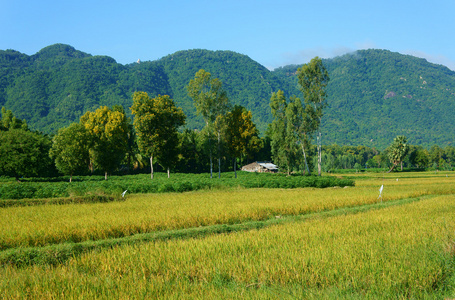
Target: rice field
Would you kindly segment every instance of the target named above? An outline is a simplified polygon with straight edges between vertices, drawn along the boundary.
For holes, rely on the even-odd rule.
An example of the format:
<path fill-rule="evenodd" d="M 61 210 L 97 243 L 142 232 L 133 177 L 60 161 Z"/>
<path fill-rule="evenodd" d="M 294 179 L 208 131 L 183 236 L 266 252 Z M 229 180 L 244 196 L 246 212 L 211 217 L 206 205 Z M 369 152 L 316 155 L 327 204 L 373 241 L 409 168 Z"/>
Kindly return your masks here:
<path fill-rule="evenodd" d="M 135 243 L 126 243 L 77 254 L 62 263 L 37 263 L 21 266 L 5 263 L 0 269 L 0 295 L 7 299 L 48 299 L 59 298 L 82 299 L 90 298 L 226 299 L 415 298 L 455 298 L 455 174 L 449 172 L 444 174 L 416 173 L 352 175 L 356 181 L 356 187 L 317 189 L 313 188 L 293 189 L 237 189 L 161 194 L 143 194 L 131 195 L 123 202 L 12 207 L 0 209 L 0 254 L 10 252 L 18 255 L 26 249 L 38 251 L 47 247 L 104 240 L 120 240 L 124 237 L 173 230 L 177 233 L 187 229 L 210 228 L 220 225 L 243 224 L 254 221 L 275 221 L 262 228 L 222 233 L 211 233 L 198 237 L 170 236 L 163 240 Z M 384 206 L 373 207 L 378 201 L 379 188 L 384 185 L 382 201 Z M 354 210 L 360 207 L 369 208 L 360 212 Z M 337 214 L 324 214 L 343 210 Z"/>

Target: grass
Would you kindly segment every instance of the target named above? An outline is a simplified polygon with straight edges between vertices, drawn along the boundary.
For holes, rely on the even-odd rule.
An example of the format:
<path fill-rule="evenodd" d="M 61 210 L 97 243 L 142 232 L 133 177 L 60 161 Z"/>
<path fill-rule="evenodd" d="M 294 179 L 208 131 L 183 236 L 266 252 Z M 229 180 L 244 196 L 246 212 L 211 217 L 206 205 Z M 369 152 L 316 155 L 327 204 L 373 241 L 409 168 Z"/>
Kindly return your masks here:
<path fill-rule="evenodd" d="M 140 194 L 127 196 L 127 201 L 119 202 L 67 205 L 57 205 L 5 208 L 0 210 L 0 227 L 4 229 L 0 233 L 0 250 L 18 247 L 43 246 L 51 244 L 123 237 L 146 232 L 187 228 L 220 224 L 232 224 L 255 220 L 263 220 L 280 215 L 296 215 L 374 203 L 377 202 L 379 183 L 369 181 L 361 184 L 353 193 L 352 188 L 306 189 L 238 189 L 180 193 L 156 194 Z M 391 181 L 384 189 L 383 201 L 387 201 L 433 194 L 455 193 L 455 186 L 448 181 L 446 185 L 438 179 L 425 178 L 416 180 L 404 179 L 399 182 Z"/>
<path fill-rule="evenodd" d="M 0 293 L 6 298 L 129 298 L 204 299 L 236 298 L 240 299 L 325 298 L 440 298 L 455 296 L 454 258 L 455 250 L 455 176 L 451 173 L 362 174 L 356 177 L 356 186 L 347 188 L 252 189 L 236 188 L 178 193 L 129 195 L 124 202 L 13 207 L 0 209 L 1 246 L 0 261 L 9 255 L 25 261 L 20 267 L 8 263 L 0 268 Z M 378 202 L 378 188 L 384 183 L 383 203 Z"/>
<path fill-rule="evenodd" d="M 137 298 L 147 297 L 176 298 L 201 298 L 214 299 L 220 296 L 230 298 L 260 298 L 264 297 L 281 298 L 291 295 L 298 298 L 309 297 L 356 295 L 363 298 L 409 298 L 438 297 L 452 293 L 454 287 L 448 285 L 453 279 L 454 264 L 450 246 L 454 239 L 453 229 L 455 217 L 454 196 L 441 196 L 406 205 L 362 213 L 272 226 L 265 229 L 231 234 L 212 235 L 201 239 L 173 240 L 134 245 L 125 245 L 102 251 L 85 254 L 56 267 L 34 266 L 23 269 L 5 267 L 0 273 L 1 277 L 9 280 L 0 282 L 0 289 L 9 297 L 57 297 L 61 293 L 70 298 Z"/>

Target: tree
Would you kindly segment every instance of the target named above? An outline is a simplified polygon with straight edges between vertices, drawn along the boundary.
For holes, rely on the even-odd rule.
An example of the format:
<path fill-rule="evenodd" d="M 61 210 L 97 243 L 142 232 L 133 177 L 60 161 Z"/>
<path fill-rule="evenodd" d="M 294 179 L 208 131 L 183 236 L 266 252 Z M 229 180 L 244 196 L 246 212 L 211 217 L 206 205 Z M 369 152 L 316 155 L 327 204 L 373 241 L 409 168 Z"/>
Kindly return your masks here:
<path fill-rule="evenodd" d="M 179 143 L 177 129 L 185 123 L 185 116 L 181 108 L 176 107 L 174 101 L 167 95 L 162 96 L 160 95 L 155 98 L 150 98 L 146 92 L 135 92 L 133 96 L 133 104 L 131 111 L 135 117 L 133 122 L 138 138 L 138 145 L 141 152 L 150 157 L 151 171 L 151 177 L 153 180 L 153 158 L 158 157 L 161 165 L 168 170 L 168 178 L 170 168 L 174 165 L 177 160 L 177 148 Z"/>
<path fill-rule="evenodd" d="M 429 153 L 430 155 L 431 161 L 437 168 L 441 168 L 442 166 L 441 161 L 442 163 L 445 159 L 445 153 L 444 149 L 437 145 L 433 145 L 430 149 Z"/>
<path fill-rule="evenodd" d="M 7 110 L 4 106 L 3 108 L 2 106 L 1 113 L 0 131 L 4 130 L 17 129 L 29 130 L 27 124 L 25 120 L 21 120 L 15 117 L 12 112 L 11 110 Z"/>
<path fill-rule="evenodd" d="M 393 164 L 392 168 L 388 171 L 388 173 L 392 171 L 398 164 L 401 164 L 401 171 L 403 171 L 403 165 L 402 163 L 408 151 L 407 138 L 404 136 L 397 136 L 388 150 L 388 156 L 391 163 Z"/>
<path fill-rule="evenodd" d="M 211 74 L 202 69 L 195 74 L 195 78 L 191 80 L 187 86 L 188 94 L 193 100 L 198 115 L 201 115 L 205 121 L 208 134 L 210 163 L 210 176 L 213 177 L 212 153 L 211 146 L 211 137 L 215 128 L 215 122 L 217 117 L 225 115 L 229 108 L 229 100 L 226 92 L 222 87 L 221 81 L 217 78 L 211 78 Z M 220 145 L 221 139 L 221 126 L 218 126 L 217 130 L 218 140 L 218 146 Z M 220 164 L 220 156 L 219 158 L 219 166 Z M 219 171 L 219 178 L 220 176 L 220 169 Z"/>
<path fill-rule="evenodd" d="M 15 177 L 17 181 L 21 177 L 47 176 L 52 167 L 52 162 L 49 156 L 49 152 L 51 145 L 51 140 L 47 137 L 35 132 L 34 132 L 14 128 L 7 131 L 0 131 L 0 175 Z"/>
<path fill-rule="evenodd" d="M 294 146 L 296 145 L 295 141 L 289 138 L 288 121 L 286 114 L 287 106 L 287 101 L 283 91 L 279 90 L 278 92 L 272 94 L 270 102 L 271 111 L 274 118 L 272 122 L 270 131 L 272 155 L 273 161 L 282 169 L 287 169 L 287 173 L 290 174 L 292 167 Z"/>
<path fill-rule="evenodd" d="M 113 172 L 118 167 L 125 156 L 128 140 L 128 122 L 122 107 L 115 107 L 111 109 L 105 106 L 99 108 L 94 112 L 87 111 L 80 119 L 80 122 L 86 129 L 89 134 L 90 158 L 93 165 L 102 169 L 105 173 L 105 181 L 109 172 Z"/>
<path fill-rule="evenodd" d="M 295 96 L 291 97 L 286 109 L 287 129 L 287 133 L 289 141 L 299 146 L 302 151 L 304 164 L 304 175 L 306 171 L 310 175 L 310 170 L 308 166 L 307 159 L 307 151 L 311 144 L 309 139 L 312 134 L 314 130 L 314 123 L 308 110 L 311 107 L 309 106 L 304 107 L 300 99 Z"/>
<path fill-rule="evenodd" d="M 417 151 L 415 158 L 415 163 L 418 167 L 423 168 L 428 167 L 428 166 L 430 162 L 430 155 L 427 149 L 424 149 L 424 148 L 420 146 Z"/>
<path fill-rule="evenodd" d="M 252 121 L 252 113 L 242 106 L 236 105 L 226 116 L 226 141 L 229 153 L 233 156 L 235 177 L 237 179 L 236 166 L 236 159 L 245 156 L 249 157 L 252 153 L 257 152 L 262 148 L 262 142 L 259 136 L 259 132 L 256 127 L 256 126 Z"/>
<path fill-rule="evenodd" d="M 329 81 L 329 77 L 328 73 L 319 57 L 314 57 L 309 63 L 304 65 L 298 69 L 297 73 L 299 85 L 304 97 L 304 101 L 307 108 L 307 112 L 311 117 L 314 129 L 317 130 L 318 169 L 318 175 L 321 176 L 322 154 L 322 136 L 320 128 L 321 119 L 323 115 L 323 110 L 326 106 L 326 88 Z"/>
<path fill-rule="evenodd" d="M 64 174 L 70 176 L 70 182 L 72 182 L 72 175 L 79 172 L 81 173 L 87 171 L 90 162 L 89 149 L 89 134 L 83 125 L 79 123 L 73 123 L 69 126 L 59 130 L 57 135 L 53 139 L 53 144 L 50 150 L 50 156 L 55 160 L 55 164 L 58 170 Z"/>
<path fill-rule="evenodd" d="M 195 130 L 191 130 L 187 128 L 180 133 L 179 134 L 179 151 L 180 149 L 178 167 L 179 165 L 179 172 L 189 172 L 198 173 L 203 171 L 206 166 L 206 161 L 204 160 L 204 156 L 202 152 L 203 146 L 202 147 L 203 139 L 202 134 Z"/>

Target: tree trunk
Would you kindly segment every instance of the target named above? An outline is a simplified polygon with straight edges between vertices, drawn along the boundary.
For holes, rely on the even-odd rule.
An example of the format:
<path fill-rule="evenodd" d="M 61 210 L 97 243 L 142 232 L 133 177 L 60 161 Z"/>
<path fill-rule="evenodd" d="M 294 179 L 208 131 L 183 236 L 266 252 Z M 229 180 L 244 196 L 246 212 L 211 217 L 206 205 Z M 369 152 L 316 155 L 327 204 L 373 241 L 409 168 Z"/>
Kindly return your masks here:
<path fill-rule="evenodd" d="M 213 176 L 213 171 L 212 156 L 212 152 L 210 148 L 210 177 L 212 180 Z"/>
<path fill-rule="evenodd" d="M 170 170 L 168 166 L 167 171 L 168 180 L 170 177 Z"/>
<path fill-rule="evenodd" d="M 395 162 L 391 168 L 387 173 L 389 173 L 393 171 L 397 164 Z"/>
<path fill-rule="evenodd" d="M 236 165 L 237 163 L 235 157 L 234 159 L 234 164 L 235 178 L 237 178 L 237 172 Z"/>
<path fill-rule="evenodd" d="M 401 171 L 403 171 L 403 161 L 399 162 L 401 163 Z"/>
<path fill-rule="evenodd" d="M 302 141 L 301 145 L 304 158 L 304 162 L 306 170 L 310 176 L 309 166 L 308 168 L 308 166 L 306 156 L 306 152 L 305 152 L 303 143 Z M 305 172 L 304 170 L 304 174 L 305 176 Z"/>
<path fill-rule="evenodd" d="M 105 172 L 105 180 L 107 180 L 108 176 L 108 174 L 106 170 Z"/>
<path fill-rule="evenodd" d="M 221 163 L 220 158 L 218 158 L 218 162 L 219 172 L 218 171 L 219 175 L 218 178 L 221 178 Z"/>
<path fill-rule="evenodd" d="M 153 154 L 150 158 L 151 170 L 151 179 L 155 178 L 154 177 L 153 170 Z"/>
<path fill-rule="evenodd" d="M 72 175 L 71 173 L 69 182 L 71 183 L 72 181 Z"/>
<path fill-rule="evenodd" d="M 219 173 L 219 177 L 217 178 L 221 178 L 221 160 L 220 155 L 221 157 L 220 148 L 220 132 L 218 132 L 218 143 L 217 147 L 218 151 L 218 161 Z"/>
<path fill-rule="evenodd" d="M 321 132 L 319 131 L 317 139 L 318 161 L 318 176 L 321 176 L 322 170 L 322 149 L 321 136 Z"/>

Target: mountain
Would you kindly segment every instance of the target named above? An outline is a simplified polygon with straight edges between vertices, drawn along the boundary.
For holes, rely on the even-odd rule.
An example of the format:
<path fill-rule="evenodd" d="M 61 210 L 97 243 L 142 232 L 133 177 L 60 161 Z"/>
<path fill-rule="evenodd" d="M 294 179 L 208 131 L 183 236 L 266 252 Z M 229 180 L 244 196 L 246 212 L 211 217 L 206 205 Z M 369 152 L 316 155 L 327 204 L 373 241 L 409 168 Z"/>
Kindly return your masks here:
<path fill-rule="evenodd" d="M 49 46 L 30 56 L 11 50 L 0 51 L 0 105 L 12 110 L 16 116 L 27 121 L 30 127 L 48 133 L 55 133 L 58 129 L 78 120 L 81 115 L 89 110 L 94 110 L 101 105 L 123 105 L 128 114 L 134 91 L 146 91 L 152 96 L 168 94 L 182 107 L 187 117 L 187 125 L 190 129 L 203 127 L 202 117 L 197 116 L 192 101 L 187 95 L 186 86 L 198 70 L 202 68 L 221 80 L 233 104 L 241 104 L 253 112 L 253 120 L 263 134 L 271 118 L 269 104 L 271 93 L 280 89 L 288 96 L 293 95 L 301 96 L 297 83 L 296 73 L 298 65 L 286 66 L 270 71 L 247 56 L 230 51 L 211 51 L 198 49 L 176 52 L 158 60 L 124 65 L 119 64 L 112 58 L 105 56 L 95 56 L 79 51 L 68 45 L 58 44 Z M 394 137 L 401 134 L 407 135 L 409 143 L 428 146 L 435 144 L 442 146 L 453 144 L 455 137 L 455 73 L 444 66 L 432 64 L 423 59 L 384 50 L 363 50 L 335 58 L 323 60 L 331 79 L 327 89 L 328 97 L 322 128 L 324 144 L 337 143 L 341 145 L 363 145 L 382 149 L 391 143 Z"/>
<path fill-rule="evenodd" d="M 398 135 L 406 135 L 411 144 L 429 146 L 434 144 L 447 145 L 455 143 L 455 73 L 446 67 L 429 63 L 424 59 L 383 50 L 375 50 L 371 49 L 358 51 L 331 59 L 323 60 L 331 79 L 327 89 L 329 106 L 323 118 L 323 128 L 327 140 L 344 145 L 362 145 L 383 148 L 390 144 L 394 137 Z M 296 73 L 298 66 L 287 66 L 274 70 L 278 75 L 289 80 L 296 86 L 297 82 Z M 290 93 L 299 93 L 296 89 Z"/>

